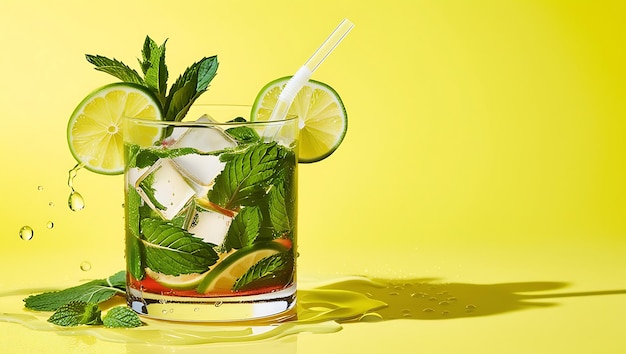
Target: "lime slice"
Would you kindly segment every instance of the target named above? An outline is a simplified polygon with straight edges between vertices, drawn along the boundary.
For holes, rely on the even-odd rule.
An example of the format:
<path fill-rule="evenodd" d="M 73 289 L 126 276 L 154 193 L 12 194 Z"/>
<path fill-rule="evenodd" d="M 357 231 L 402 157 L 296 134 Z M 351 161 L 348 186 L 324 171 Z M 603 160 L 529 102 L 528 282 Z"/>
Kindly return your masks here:
<path fill-rule="evenodd" d="M 89 170 L 97 173 L 113 175 L 122 173 L 124 168 L 122 117 L 128 117 L 141 118 L 151 120 L 161 120 L 162 116 L 159 102 L 150 91 L 141 86 L 128 83 L 115 83 L 101 87 L 90 94 L 76 107 L 69 120 L 67 130 L 67 137 L 70 150 L 75 159 Z M 161 129 L 153 129 L 145 139 L 155 143 L 161 136 Z"/>
<path fill-rule="evenodd" d="M 299 162 L 308 163 L 319 161 L 329 156 L 338 148 L 345 136 L 347 129 L 347 116 L 344 105 L 336 91 L 328 85 L 318 81 L 311 80 L 298 92 L 287 114 L 299 116 L 300 124 L 299 149 Z M 269 120 L 271 113 L 277 102 L 279 94 L 292 76 L 288 76 L 273 81 L 264 86 L 258 94 L 252 108 L 251 121 L 265 121 Z"/>
<path fill-rule="evenodd" d="M 198 293 L 219 292 L 230 291 L 238 278 L 242 276 L 247 270 L 263 258 L 288 250 L 285 246 L 277 242 L 269 241 L 255 244 L 240 249 L 233 253 L 208 272 L 208 273 L 197 288 Z"/>
<path fill-rule="evenodd" d="M 144 269 L 148 275 L 158 283 L 166 287 L 171 289 L 182 290 L 187 290 L 195 288 L 200 282 L 204 277 L 207 273 L 197 273 L 183 274 L 176 276 L 163 274 L 154 271 L 149 268 Z"/>

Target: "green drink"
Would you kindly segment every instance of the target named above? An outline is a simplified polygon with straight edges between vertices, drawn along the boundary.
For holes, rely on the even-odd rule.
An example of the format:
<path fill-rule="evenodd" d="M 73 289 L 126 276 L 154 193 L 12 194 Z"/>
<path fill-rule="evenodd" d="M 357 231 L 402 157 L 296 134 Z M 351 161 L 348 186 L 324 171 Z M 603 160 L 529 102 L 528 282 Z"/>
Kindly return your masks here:
<path fill-rule="evenodd" d="M 249 107 L 221 106 L 192 109 L 186 116 L 196 121 L 171 122 L 130 118 L 126 120 L 124 138 L 125 160 L 127 298 L 129 305 L 137 312 L 156 318 L 189 321 L 232 321 L 290 317 L 295 304 L 295 285 L 298 118 L 272 122 L 249 122 L 242 118 L 249 112 Z M 221 120 L 221 115 L 226 115 L 230 121 Z"/>

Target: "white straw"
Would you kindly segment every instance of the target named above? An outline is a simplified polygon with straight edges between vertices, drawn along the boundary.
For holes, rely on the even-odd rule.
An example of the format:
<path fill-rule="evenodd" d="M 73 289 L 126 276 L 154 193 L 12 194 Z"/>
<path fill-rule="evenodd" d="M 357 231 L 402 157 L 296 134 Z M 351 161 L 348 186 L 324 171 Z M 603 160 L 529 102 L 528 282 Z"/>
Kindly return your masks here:
<path fill-rule="evenodd" d="M 312 74 L 316 69 L 338 45 L 355 25 L 347 19 L 344 19 L 307 61 L 287 83 L 278 98 L 277 103 L 269 119 L 271 121 L 280 120 L 284 119 L 292 102 L 299 91 L 308 81 Z"/>

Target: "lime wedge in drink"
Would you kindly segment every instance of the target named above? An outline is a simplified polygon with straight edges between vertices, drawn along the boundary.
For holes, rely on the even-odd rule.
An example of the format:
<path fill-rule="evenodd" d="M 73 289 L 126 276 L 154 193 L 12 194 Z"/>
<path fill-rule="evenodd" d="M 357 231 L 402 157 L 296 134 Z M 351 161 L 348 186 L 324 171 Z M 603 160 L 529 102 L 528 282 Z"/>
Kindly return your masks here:
<path fill-rule="evenodd" d="M 337 92 L 327 84 L 317 81 L 309 80 L 296 96 L 287 114 L 298 116 L 300 121 L 299 150 L 299 162 L 308 163 L 319 161 L 331 155 L 341 143 L 347 131 L 347 116 L 345 108 Z M 251 121 L 268 121 L 278 100 L 278 96 L 291 77 L 287 76 L 273 81 L 264 86 L 258 94 L 252 108 Z"/>
<path fill-rule="evenodd" d="M 76 107 L 69 120 L 67 128 L 67 139 L 70 150 L 75 159 L 87 169 L 96 173 L 112 175 L 122 173 L 124 168 L 122 127 L 123 117 L 129 117 L 153 120 L 162 120 L 162 115 L 159 102 L 152 93 L 142 86 L 129 83 L 115 83 L 101 87 L 90 94 Z M 156 142 L 161 136 L 161 131 L 157 129 L 150 132 L 145 138 L 151 142 Z"/>
<path fill-rule="evenodd" d="M 205 278 L 202 280 L 197 289 L 198 293 L 219 292 L 230 291 L 238 278 L 242 276 L 249 268 L 264 258 L 289 250 L 283 244 L 271 241 L 256 243 L 240 249 L 230 255 L 208 272 Z"/>
<path fill-rule="evenodd" d="M 158 283 L 164 286 L 172 289 L 181 290 L 187 290 L 195 288 L 200 282 L 206 274 L 204 273 L 200 273 L 182 274 L 177 276 L 169 275 L 164 274 L 153 271 L 149 268 L 146 268 L 146 273 L 153 279 Z"/>

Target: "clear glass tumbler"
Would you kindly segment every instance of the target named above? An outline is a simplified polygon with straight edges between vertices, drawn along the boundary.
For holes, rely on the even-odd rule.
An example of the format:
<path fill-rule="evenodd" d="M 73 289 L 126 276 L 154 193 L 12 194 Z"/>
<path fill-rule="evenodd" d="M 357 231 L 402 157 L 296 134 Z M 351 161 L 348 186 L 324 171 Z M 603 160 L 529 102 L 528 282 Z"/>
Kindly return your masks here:
<path fill-rule="evenodd" d="M 214 321 L 219 322 L 265 320 L 279 321 L 295 317 L 296 286 L 298 118 L 293 117 L 273 122 L 249 122 L 250 107 L 201 105 L 191 108 L 183 122 L 160 121 L 127 118 L 124 125 L 125 167 L 125 202 L 127 289 L 127 302 L 136 312 L 153 318 L 181 321 Z"/>

